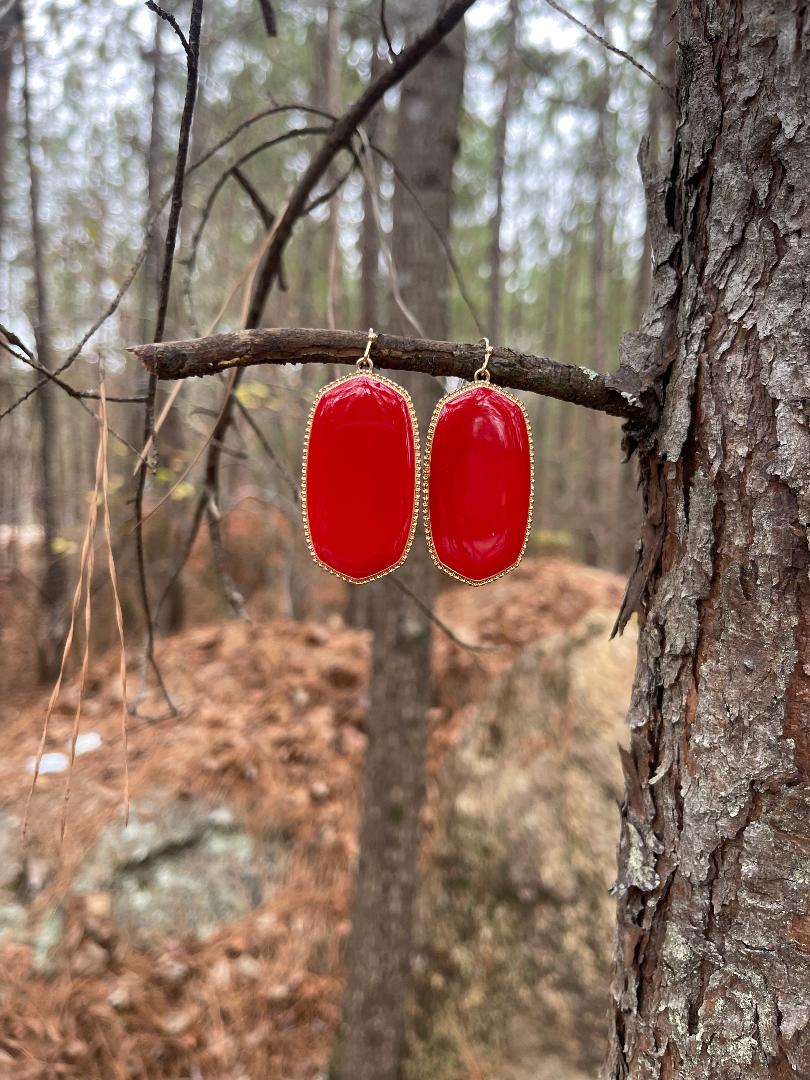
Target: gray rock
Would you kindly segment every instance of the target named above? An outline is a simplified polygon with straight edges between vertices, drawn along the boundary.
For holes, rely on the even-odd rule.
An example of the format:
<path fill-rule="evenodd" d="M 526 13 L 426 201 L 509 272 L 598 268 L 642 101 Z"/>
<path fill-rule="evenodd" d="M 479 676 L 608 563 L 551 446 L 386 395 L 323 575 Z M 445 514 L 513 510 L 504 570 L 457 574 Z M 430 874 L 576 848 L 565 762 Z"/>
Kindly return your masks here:
<path fill-rule="evenodd" d="M 50 975 L 55 972 L 57 965 L 57 951 L 60 944 L 64 930 L 64 915 L 60 909 L 50 909 L 43 914 L 35 925 L 28 939 L 33 951 L 32 959 L 34 970 L 43 975 Z"/>
<path fill-rule="evenodd" d="M 128 827 L 117 821 L 107 825 L 74 884 L 74 891 L 81 894 L 110 893 L 113 920 L 140 944 L 151 944 L 165 936 L 194 936 L 204 940 L 226 923 L 243 916 L 260 904 L 267 888 L 277 881 L 283 870 L 283 852 L 279 843 L 257 844 L 251 835 L 237 824 L 227 807 L 211 806 L 198 799 L 178 799 L 155 793 L 133 808 Z"/>
<path fill-rule="evenodd" d="M 21 841 L 20 822 L 16 817 L 0 810 L 0 942 L 26 943 L 28 935 L 26 907 L 21 903 L 19 887 L 23 877 L 24 865 Z"/>
<path fill-rule="evenodd" d="M 24 865 L 21 838 L 21 823 L 16 817 L 0 810 L 0 890 L 13 889 L 22 876 Z"/>
<path fill-rule="evenodd" d="M 528 647 L 485 699 L 450 758 L 442 784 L 438 832 L 419 900 L 415 997 L 409 1035 L 408 1080 L 463 1080 L 477 1069 L 490 1080 L 581 1080 L 596 1076 L 606 1041 L 614 905 L 608 892 L 613 879 L 622 781 L 617 742 L 625 743 L 625 721 L 635 661 L 635 630 L 629 627 L 622 640 L 608 641 L 614 613 L 594 613 L 566 635 Z"/>

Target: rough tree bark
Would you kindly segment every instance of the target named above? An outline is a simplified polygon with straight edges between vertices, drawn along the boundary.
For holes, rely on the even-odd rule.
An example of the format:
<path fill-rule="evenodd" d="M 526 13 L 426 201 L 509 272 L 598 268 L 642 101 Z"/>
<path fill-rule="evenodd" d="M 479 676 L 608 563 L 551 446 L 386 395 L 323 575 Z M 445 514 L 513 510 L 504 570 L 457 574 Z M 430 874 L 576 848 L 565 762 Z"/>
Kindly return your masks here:
<path fill-rule="evenodd" d="M 675 63 L 677 28 L 675 7 L 677 0 L 656 0 L 652 15 L 648 51 L 653 63 L 653 71 L 664 85 L 674 87 L 676 79 Z M 623 572 L 633 563 L 633 545 L 637 530 L 639 511 L 635 469 L 621 468 L 618 477 L 618 486 L 615 496 L 618 528 L 616 537 L 615 566 Z M 674 97 L 663 93 L 660 88 L 650 83 L 648 105 L 646 137 L 648 141 L 650 160 L 657 163 L 670 156 L 675 133 L 676 114 Z M 637 282 L 636 295 L 635 325 L 639 325 L 650 300 L 653 269 L 650 230 L 646 228 Z M 632 530 L 627 527 L 631 521 L 633 525 Z"/>
<path fill-rule="evenodd" d="M 810 599 L 808 535 L 810 516 L 810 284 L 810 8 L 801 0 L 703 0 L 680 6 L 678 77 L 679 120 L 670 175 L 648 178 L 655 273 L 652 307 L 640 332 L 624 339 L 624 367 L 642 382 L 656 378 L 664 398 L 663 417 L 653 440 L 640 449 L 646 519 L 638 570 L 629 587 L 628 608 L 639 598 L 642 615 L 639 661 L 629 719 L 631 730 L 619 854 L 618 925 L 611 1042 L 604 1080 L 758 1080 L 810 1076 Z"/>
<path fill-rule="evenodd" d="M 413 908 L 424 796 L 427 714 L 432 701 L 431 661 L 432 623 L 388 578 L 375 585 L 371 603 L 373 643 L 367 754 L 360 835 L 360 857 L 353 908 L 342 1022 L 333 1068 L 335 1080 L 398 1080 L 404 1048 L 407 993 L 410 985 Z M 427 331 L 445 337 L 448 327 L 448 269 L 440 239 L 449 236 L 453 165 L 458 147 L 458 130 L 465 64 L 465 39 L 463 23 L 428 55 L 415 74 L 402 82 L 395 157 L 436 231 L 432 229 L 402 184 L 395 189 L 393 255 L 403 302 Z M 431 606 L 435 590 L 435 574 L 421 533 L 398 579 Z M 435 382 L 412 372 L 401 379 L 412 395 L 422 431 L 426 430 L 436 395 Z M 399 17 L 409 38 L 435 17 L 439 6 L 435 0 L 412 1 Z M 424 155 L 425 124 L 430 123 L 431 153 Z M 404 313 L 392 311 L 392 319 L 409 329 Z"/>
<path fill-rule="evenodd" d="M 676 25 L 674 7 L 674 0 L 656 0 L 654 9 L 648 50 L 653 61 L 655 73 L 665 85 L 675 86 Z M 676 116 L 674 99 L 662 93 L 658 87 L 650 86 L 647 120 L 647 132 L 652 160 L 659 161 L 662 156 L 670 153 L 675 131 Z M 652 278 L 652 257 L 649 228 L 644 235 L 644 245 L 640 263 L 636 298 L 637 306 L 637 322 L 640 322 L 649 302 Z"/>
<path fill-rule="evenodd" d="M 159 379 L 186 379 L 258 364 L 317 363 L 354 365 L 366 345 L 366 332 L 295 328 L 270 328 L 227 332 L 197 339 L 134 346 L 130 349 Z M 524 390 L 638 422 L 649 422 L 657 415 L 658 409 L 653 394 L 638 395 L 619 388 L 614 378 L 600 376 L 588 368 L 560 362 L 498 346 L 493 350 L 488 367 L 494 384 Z M 434 376 L 470 379 L 482 361 L 482 345 L 380 334 L 372 346 L 375 365 L 401 372 L 420 372 Z"/>

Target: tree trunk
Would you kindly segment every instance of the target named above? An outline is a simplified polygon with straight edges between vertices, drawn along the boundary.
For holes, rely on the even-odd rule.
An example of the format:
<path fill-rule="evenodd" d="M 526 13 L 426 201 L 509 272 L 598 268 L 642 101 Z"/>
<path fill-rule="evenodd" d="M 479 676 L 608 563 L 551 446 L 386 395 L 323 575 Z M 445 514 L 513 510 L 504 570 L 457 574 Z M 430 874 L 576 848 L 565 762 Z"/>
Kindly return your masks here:
<path fill-rule="evenodd" d="M 42 545 L 41 618 L 38 630 L 38 666 L 41 679 L 52 679 L 58 671 L 66 625 L 66 600 L 67 580 L 64 560 L 55 551 L 58 528 L 58 517 L 56 499 L 60 444 L 57 403 L 58 389 L 49 381 L 37 393 L 40 433 L 40 515 L 43 532 Z M 40 207 L 40 173 L 33 141 L 29 69 L 29 51 L 21 8 L 20 35 L 23 52 L 24 141 L 29 173 L 29 186 L 33 271 L 34 316 L 33 320 L 37 357 L 40 365 L 48 369 L 52 368 L 49 334 L 48 298 L 44 258 L 44 238 Z"/>
<path fill-rule="evenodd" d="M 9 144 L 9 95 L 13 65 L 14 46 L 17 39 L 17 28 L 21 15 L 21 8 L 17 2 L 10 2 L 0 16 L 0 251 L 4 232 L 6 191 L 6 162 Z"/>
<path fill-rule="evenodd" d="M 340 51 L 341 13 L 335 0 L 327 0 L 327 17 L 323 50 L 323 71 L 325 76 L 324 95 L 324 109 L 334 117 L 341 113 L 341 62 Z M 339 192 L 329 201 L 327 287 L 327 325 L 333 329 L 338 325 L 338 317 L 342 307 L 343 295 L 342 269 L 340 247 L 340 213 L 341 197 Z M 336 183 L 339 169 L 332 167 L 326 177 L 328 184 Z"/>
<path fill-rule="evenodd" d="M 495 210 L 491 224 L 490 246 L 489 319 L 488 332 L 493 343 L 500 343 L 502 333 L 502 235 L 507 144 L 510 120 L 515 106 L 515 61 L 514 54 L 519 13 L 518 0 L 509 0 L 504 49 L 504 61 L 502 73 L 503 91 L 501 106 L 496 125 L 494 174 L 495 184 Z"/>
<path fill-rule="evenodd" d="M 655 300 L 640 334 L 625 338 L 626 369 L 666 387 L 662 422 L 641 456 L 646 521 L 639 567 L 629 592 L 641 598 L 639 661 L 629 719 L 631 730 L 619 854 L 618 924 L 611 1041 L 604 1080 L 753 1080 L 810 1076 L 810 598 L 808 538 L 810 515 L 810 366 L 808 362 L 810 255 L 810 9 L 801 1 L 704 2 L 680 6 L 678 100 L 680 115 L 671 175 L 650 181 Z"/>
<path fill-rule="evenodd" d="M 614 568 L 624 573 L 633 562 L 633 541 L 636 534 L 639 515 L 638 506 L 637 479 L 635 469 L 622 468 L 619 473 L 615 497 L 617 522 Z M 674 14 L 675 0 L 656 0 L 653 12 L 648 51 L 654 62 L 654 69 L 660 81 L 667 86 L 675 86 L 676 23 Z M 676 121 L 675 100 L 650 83 L 647 126 L 650 159 L 656 163 L 671 157 Z M 635 324 L 640 323 L 650 299 L 653 272 L 650 230 L 645 228 L 643 248 L 639 266 L 635 300 Z"/>
<path fill-rule="evenodd" d="M 364 162 L 364 184 L 362 200 L 363 219 L 361 228 L 360 311 L 360 325 L 365 328 L 378 326 L 380 310 L 380 283 L 379 266 L 381 250 L 379 233 L 374 204 L 380 200 L 379 177 L 376 155 L 372 152 L 368 154 Z M 367 627 L 370 615 L 370 590 L 351 588 L 346 611 L 348 625 L 358 627 Z M 383 133 L 385 113 L 381 105 L 374 109 L 366 122 L 365 129 L 370 143 L 377 145 Z M 369 80 L 373 81 L 378 75 L 383 62 L 378 54 L 378 44 L 374 37 Z M 375 18 L 378 13 L 378 0 L 374 0 L 369 6 L 369 16 Z"/>
<path fill-rule="evenodd" d="M 164 45 L 165 25 L 162 18 L 156 17 L 150 59 L 152 67 L 152 92 L 149 141 L 146 153 L 147 202 L 145 216 L 148 222 L 158 209 L 166 180 L 162 166 L 165 141 L 164 106 L 165 60 Z M 165 578 L 172 573 L 177 552 L 183 544 L 181 524 L 182 508 L 170 502 L 161 509 L 159 521 L 153 522 L 151 536 L 155 549 L 150 556 L 157 579 Z M 157 316 L 162 264 L 162 247 L 160 231 L 155 228 L 146 255 L 140 293 L 141 319 L 146 337 L 151 333 L 150 328 Z M 182 422 L 176 409 L 172 408 L 156 440 L 162 461 L 179 475 L 182 464 L 179 456 L 185 444 Z M 169 633 L 178 632 L 183 627 L 185 611 L 183 578 L 179 576 L 172 584 L 159 617 L 159 630 Z M 163 497 L 175 480 L 155 482 L 158 498 Z M 158 391 L 157 410 L 158 414 L 165 394 Z M 142 434 L 139 429 L 132 437 L 136 445 Z M 135 424 L 140 420 L 134 416 Z"/>
<path fill-rule="evenodd" d="M 607 237 L 606 210 L 607 186 L 610 169 L 608 154 L 608 107 L 610 95 L 610 72 L 606 56 L 600 52 L 598 59 L 600 69 L 595 82 L 593 106 L 596 118 L 596 129 L 592 152 L 591 175 L 594 193 L 592 224 L 590 276 L 591 315 L 590 366 L 602 375 L 608 369 L 607 288 Z M 579 415 L 580 430 L 584 432 L 584 452 L 582 457 L 585 503 L 588 509 L 584 519 L 584 556 L 589 563 L 604 566 L 610 562 L 606 493 L 610 486 L 610 466 L 619 463 L 609 458 L 609 429 L 604 416 L 590 417 Z M 606 0 L 594 0 L 594 27 L 602 36 L 606 35 Z"/>
<path fill-rule="evenodd" d="M 675 22 L 673 12 L 673 0 L 656 0 L 651 27 L 649 51 L 658 77 L 667 87 L 675 84 Z M 647 132 L 652 160 L 657 161 L 671 153 L 671 145 L 674 138 L 676 117 L 673 99 L 662 93 L 659 87 L 651 84 L 649 94 Z M 652 278 L 652 256 L 649 229 L 645 229 L 644 246 L 640 263 L 637 290 L 637 323 L 641 319 L 649 301 Z"/>
<path fill-rule="evenodd" d="M 425 783 L 427 712 L 432 702 L 431 667 L 432 623 L 387 577 L 374 586 L 371 621 L 374 638 L 368 726 L 369 741 L 364 781 L 359 864 L 348 953 L 343 1015 L 333 1071 L 336 1080 L 398 1080 L 404 1044 L 406 999 L 410 984 L 413 908 Z M 395 156 L 423 210 L 401 184 L 395 190 L 393 253 L 403 300 L 428 334 L 443 337 L 448 330 L 448 268 L 441 244 L 423 215 L 427 214 L 443 238 L 449 235 L 453 166 L 456 155 L 465 61 L 465 40 L 463 24 L 426 57 L 416 73 L 402 83 Z M 432 606 L 436 576 L 420 530 L 398 579 Z M 436 398 L 435 381 L 412 373 L 401 380 L 412 395 L 423 433 Z M 401 19 L 410 36 L 437 14 L 437 0 L 412 2 Z M 396 312 L 391 322 L 414 332 L 402 313 Z M 429 118 L 431 154 L 422 153 Z"/>

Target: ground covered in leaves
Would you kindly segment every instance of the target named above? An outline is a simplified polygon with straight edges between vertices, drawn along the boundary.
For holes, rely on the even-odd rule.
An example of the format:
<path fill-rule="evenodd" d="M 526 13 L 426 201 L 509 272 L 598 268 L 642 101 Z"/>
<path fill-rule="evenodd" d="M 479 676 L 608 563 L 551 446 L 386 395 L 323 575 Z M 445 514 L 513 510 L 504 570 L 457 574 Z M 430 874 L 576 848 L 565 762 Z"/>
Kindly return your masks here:
<path fill-rule="evenodd" d="M 92 667 L 82 728 L 99 736 L 75 762 L 64 843 L 59 840 L 66 773 L 44 774 L 31 801 L 28 845 L 19 847 L 19 828 L 47 695 L 14 693 L 15 671 L 30 666 L 30 658 L 4 653 L 0 735 L 0 1077 L 17 1080 L 133 1078 L 137 1080 L 314 1080 L 323 1070 L 339 1016 L 342 952 L 348 930 L 351 867 L 356 856 L 357 791 L 365 744 L 368 638 L 333 615 L 324 623 L 288 621 L 223 622 L 198 626 L 160 642 L 160 662 L 179 709 L 177 719 L 164 719 L 159 699 L 149 698 L 129 727 L 133 828 L 121 830 L 123 780 L 117 657 L 111 653 Z M 461 640 L 496 647 L 473 653 L 436 634 L 436 689 L 430 754 L 431 802 L 425 817 L 428 840 L 444 756 L 491 680 L 509 666 L 521 646 L 574 625 L 591 608 L 617 608 L 623 586 L 619 577 L 556 559 L 527 560 L 517 572 L 485 589 L 448 588 L 440 600 L 439 614 Z M 78 686 L 69 681 L 55 710 L 46 750 L 63 754 L 73 725 Z M 156 891 L 169 900 L 162 922 L 149 907 Z"/>

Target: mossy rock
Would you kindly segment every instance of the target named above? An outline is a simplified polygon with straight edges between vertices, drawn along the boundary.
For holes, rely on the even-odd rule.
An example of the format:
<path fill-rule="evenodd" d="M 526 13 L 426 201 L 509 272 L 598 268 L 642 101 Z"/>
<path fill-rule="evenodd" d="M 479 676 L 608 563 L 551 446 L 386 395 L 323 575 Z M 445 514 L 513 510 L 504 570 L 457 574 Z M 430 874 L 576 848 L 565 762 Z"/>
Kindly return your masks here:
<path fill-rule="evenodd" d="M 415 996 L 411 1016 L 406 1080 L 466 1080 L 471 1074 L 493 1080 L 580 1080 L 595 1076 L 606 1044 L 608 993 L 615 907 L 608 890 L 613 880 L 622 780 L 617 744 L 626 742 L 625 721 L 635 662 L 635 630 L 610 642 L 613 613 L 593 613 L 569 633 L 528 647 L 483 702 L 452 755 L 443 778 L 438 833 L 419 899 Z"/>

